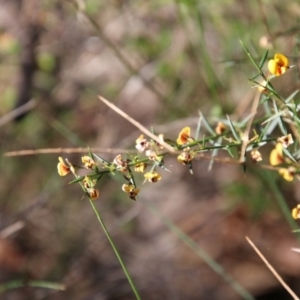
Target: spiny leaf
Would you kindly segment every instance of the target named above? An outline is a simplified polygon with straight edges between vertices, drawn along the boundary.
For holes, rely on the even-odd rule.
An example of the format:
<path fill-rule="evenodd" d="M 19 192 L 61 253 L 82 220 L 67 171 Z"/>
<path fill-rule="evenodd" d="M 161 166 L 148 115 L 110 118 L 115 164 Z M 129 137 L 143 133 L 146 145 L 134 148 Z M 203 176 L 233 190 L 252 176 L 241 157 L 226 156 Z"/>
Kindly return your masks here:
<path fill-rule="evenodd" d="M 236 141 L 240 141 L 240 137 L 238 135 L 236 130 L 235 129 L 235 128 L 232 123 L 229 116 L 227 114 L 227 120 L 228 118 L 230 128 L 234 137 Z"/>
<path fill-rule="evenodd" d="M 268 56 L 269 50 L 267 50 L 261 60 L 259 64 L 259 65 L 260 70 L 263 66 Z"/>

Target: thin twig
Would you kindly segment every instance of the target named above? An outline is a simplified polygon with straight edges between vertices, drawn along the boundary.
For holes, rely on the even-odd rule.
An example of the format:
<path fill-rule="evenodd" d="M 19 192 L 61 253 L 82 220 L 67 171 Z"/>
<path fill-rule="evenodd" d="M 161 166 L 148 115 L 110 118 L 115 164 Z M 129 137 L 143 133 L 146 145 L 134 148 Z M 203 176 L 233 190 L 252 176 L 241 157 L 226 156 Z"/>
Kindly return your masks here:
<path fill-rule="evenodd" d="M 136 150 L 117 149 L 105 148 L 47 148 L 43 149 L 36 149 L 26 150 L 14 151 L 6 152 L 2 155 L 6 157 L 21 156 L 33 155 L 46 154 L 56 154 L 65 153 L 69 154 L 76 153 L 85 153 L 90 151 L 96 153 L 110 153 L 114 154 L 129 153 L 136 153 Z"/>
<path fill-rule="evenodd" d="M 10 112 L 6 114 L 0 118 L 0 127 L 12 121 L 31 110 L 37 105 L 37 101 L 33 99 L 31 99 L 31 100 L 24 104 L 18 107 Z"/>
<path fill-rule="evenodd" d="M 265 264 L 273 274 L 280 283 L 293 298 L 293 299 L 298 300 L 300 300 L 298 297 L 290 288 L 284 281 L 281 277 L 276 271 L 270 264 L 267 260 L 259 250 L 250 239 L 246 236 L 245 238 Z"/>
<path fill-rule="evenodd" d="M 250 113 L 251 116 L 247 123 L 245 131 L 243 134 L 242 138 L 242 142 L 241 153 L 239 162 L 242 163 L 244 162 L 244 158 L 247 146 L 249 142 L 249 134 L 252 124 L 252 123 L 257 112 L 258 105 L 259 105 L 260 94 L 261 93 L 257 92 L 254 99 Z"/>
<path fill-rule="evenodd" d="M 151 132 L 145 127 L 141 124 L 132 118 L 130 116 L 120 109 L 106 99 L 101 96 L 98 96 L 99 99 L 109 107 L 117 113 L 136 127 L 142 132 L 161 145 L 167 150 L 171 153 L 175 153 L 176 152 L 175 149 L 165 142 L 160 140 L 158 137 Z"/>

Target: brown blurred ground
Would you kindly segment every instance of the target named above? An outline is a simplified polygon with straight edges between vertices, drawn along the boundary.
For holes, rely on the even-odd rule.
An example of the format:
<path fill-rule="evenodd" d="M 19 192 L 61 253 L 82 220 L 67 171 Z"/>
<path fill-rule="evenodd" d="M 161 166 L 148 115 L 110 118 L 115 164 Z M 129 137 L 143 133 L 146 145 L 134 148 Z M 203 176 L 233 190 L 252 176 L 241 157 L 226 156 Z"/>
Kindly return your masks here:
<path fill-rule="evenodd" d="M 105 4 L 94 1 L 87 1 L 90 16 L 102 27 L 97 29 L 68 1 L 0 1 L 0 8 L 1 109 L 2 116 L 34 97 L 38 105 L 27 114 L 1 126 L 1 152 L 23 149 L 88 146 L 106 148 L 132 148 L 140 132 L 126 121 L 98 101 L 97 94 L 103 95 L 144 125 L 174 139 L 183 126 L 191 126 L 195 133 L 198 109 L 215 117 L 209 121 L 216 122 L 218 113 L 211 113 L 212 108 L 223 113 L 236 113 L 235 118 L 241 117 L 235 108 L 251 101 L 252 94 L 247 79 L 254 72 L 247 60 L 237 63 L 244 55 L 237 38 L 259 45 L 259 38 L 267 34 L 259 4 L 234 1 L 228 6 L 228 1 L 208 5 L 200 3 L 204 28 L 202 37 L 193 18 L 182 26 L 180 7 L 174 2 L 114 1 Z M 257 299 L 291 299 L 246 242 L 245 236 L 249 236 L 296 293 L 300 293 L 298 282 L 300 274 L 300 255 L 290 250 L 299 244 L 278 208 L 271 189 L 267 188 L 257 170 L 249 169 L 246 174 L 237 166 L 216 163 L 208 173 L 208 161 L 195 161 L 193 176 L 173 158 L 168 158 L 166 164 L 171 172 L 162 172 L 163 179 L 155 185 L 144 184 L 138 202 L 130 201 L 121 190 L 122 177 L 105 178 L 100 185 L 101 197 L 96 203 L 134 279 L 143 299 L 151 300 L 168 299 L 241 299 L 231 286 L 212 270 L 190 249 L 185 246 L 144 203 L 154 204 L 160 212 L 175 223 Z M 56 171 L 57 155 L 41 155 L 32 157 L 2 158 L 0 196 L 0 284 L 14 279 L 51 281 L 66 284 L 67 290 L 62 292 L 27 287 L 8 291 L 1 295 L 0 299 L 135 299 L 116 258 L 79 186 L 67 185 L 68 179 L 58 177 Z M 270 27 L 275 33 L 291 27 L 300 10 L 293 1 L 287 1 L 285 9 L 278 14 L 280 2 L 267 2 L 262 6 L 268 13 Z M 287 185 L 276 179 L 291 207 L 299 200 L 297 183 Z M 274 40 L 275 46 L 290 53 L 296 42 L 296 34 Z M 299 85 L 294 76 L 285 91 L 292 92 Z M 220 62 L 226 59 L 237 59 L 232 68 Z M 14 224 L 22 224 L 21 228 L 7 234 L 7 229 Z M 67 155 L 72 162 L 80 163 L 80 155 Z M 114 159 L 112 154 L 102 154 L 109 159 Z M 205 65 L 208 59 L 214 70 Z M 200 46 L 205 42 L 207 53 Z"/>

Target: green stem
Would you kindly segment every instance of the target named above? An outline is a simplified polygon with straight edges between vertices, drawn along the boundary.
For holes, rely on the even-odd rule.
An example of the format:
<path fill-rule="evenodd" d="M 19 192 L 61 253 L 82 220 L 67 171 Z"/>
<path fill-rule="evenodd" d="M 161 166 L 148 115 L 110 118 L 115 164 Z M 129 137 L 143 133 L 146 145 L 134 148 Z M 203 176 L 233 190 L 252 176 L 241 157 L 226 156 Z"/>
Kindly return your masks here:
<path fill-rule="evenodd" d="M 288 205 L 287 204 L 285 199 L 274 178 L 270 172 L 264 172 L 263 177 L 273 194 L 278 204 L 278 205 L 282 212 L 286 220 L 290 226 L 293 230 L 298 229 L 299 229 L 299 227 L 291 215 L 291 211 Z"/>
<path fill-rule="evenodd" d="M 3 293 L 8 290 L 23 287 L 34 287 L 51 289 L 58 290 L 65 290 L 65 286 L 62 284 L 52 282 L 35 280 L 30 281 L 22 280 L 14 280 L 9 282 L 1 284 L 0 287 L 0 293 Z"/>
<path fill-rule="evenodd" d="M 127 269 L 116 247 L 105 225 L 101 217 L 92 200 L 90 198 L 89 200 L 91 205 L 96 215 L 98 220 L 102 227 L 113 249 L 116 256 L 128 280 L 133 292 L 134 292 L 136 299 L 141 300 L 141 298 Z"/>

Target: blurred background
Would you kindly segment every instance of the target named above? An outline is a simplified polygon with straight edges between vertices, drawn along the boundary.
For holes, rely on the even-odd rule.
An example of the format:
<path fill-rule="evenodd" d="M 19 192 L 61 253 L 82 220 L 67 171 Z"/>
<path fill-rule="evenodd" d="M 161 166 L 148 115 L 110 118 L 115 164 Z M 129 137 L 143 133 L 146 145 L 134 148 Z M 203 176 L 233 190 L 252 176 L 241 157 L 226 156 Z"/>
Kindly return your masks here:
<path fill-rule="evenodd" d="M 87 200 L 78 185 L 67 185 L 71 178 L 60 178 L 57 173 L 58 154 L 9 157 L 2 156 L 8 151 L 32 149 L 87 147 L 133 149 L 140 132 L 98 100 L 97 95 L 102 95 L 145 126 L 174 140 L 183 126 L 190 126 L 194 134 L 200 110 L 213 126 L 228 113 L 234 121 L 246 116 L 255 92 L 248 80 L 256 71 L 238 40 L 244 43 L 258 62 L 268 48 L 270 58 L 277 52 L 284 53 L 295 67 L 276 84 L 279 92 L 286 96 L 299 88 L 298 64 L 300 33 L 300 5 L 298 1 L 261 0 L 251 1 L 225 0 L 208 1 L 192 0 L 114 0 L 108 1 L 0 0 L 0 135 L 1 147 L 0 220 L 0 282 L 40 280 L 62 283 L 67 287 L 65 291 L 29 287 L 8 290 L 0 295 L 0 299 L 87 299 L 135 299 L 127 280 Z M 293 233 L 280 207 L 284 201 L 292 209 L 300 200 L 299 182 L 288 183 L 271 172 L 249 166 L 246 175 L 240 166 L 215 163 L 210 172 L 206 160 L 194 161 L 194 176 L 171 156 L 165 162 L 171 173 L 161 171 L 162 181 L 142 185 L 138 201 L 131 201 L 121 189 L 124 180 L 121 176 L 105 177 L 99 184 L 101 196 L 95 203 L 115 241 L 143 299 L 151 300 L 168 299 L 245 299 L 166 226 L 169 219 L 220 265 L 256 299 L 291 299 L 288 294 L 269 271 L 244 238 L 249 236 L 293 290 L 300 295 L 300 254 L 292 251 L 291 247 L 298 247 L 297 233 Z M 81 154 L 69 154 L 62 156 L 79 165 Z M 115 154 L 97 153 L 111 161 Z M 262 156 L 268 161 L 269 148 Z"/>

